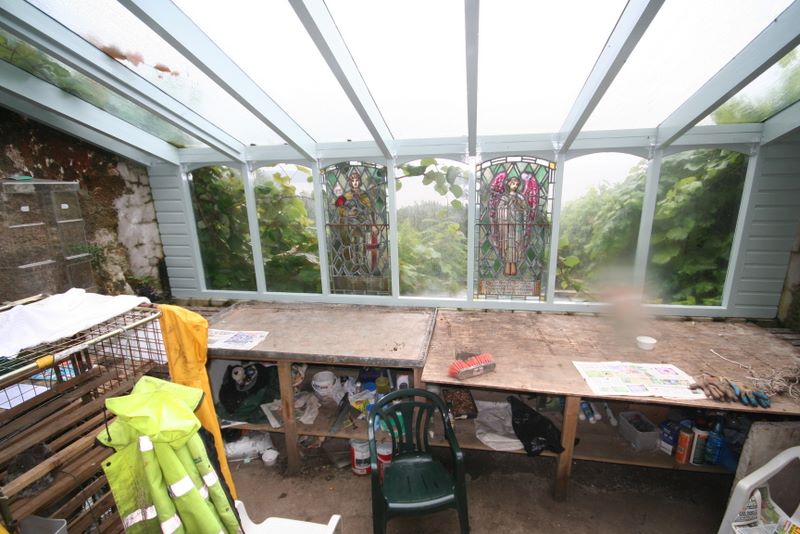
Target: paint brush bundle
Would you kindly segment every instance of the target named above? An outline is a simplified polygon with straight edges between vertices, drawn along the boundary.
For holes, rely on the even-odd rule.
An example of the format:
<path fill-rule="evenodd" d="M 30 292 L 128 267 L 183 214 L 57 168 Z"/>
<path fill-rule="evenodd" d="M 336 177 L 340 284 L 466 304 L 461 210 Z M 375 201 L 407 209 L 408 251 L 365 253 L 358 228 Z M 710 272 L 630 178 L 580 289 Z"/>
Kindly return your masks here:
<path fill-rule="evenodd" d="M 460 380 L 481 375 L 494 370 L 496 365 L 491 354 L 487 353 L 483 353 L 464 359 L 458 359 L 452 362 L 449 366 L 448 372 L 450 376 L 460 379 Z"/>

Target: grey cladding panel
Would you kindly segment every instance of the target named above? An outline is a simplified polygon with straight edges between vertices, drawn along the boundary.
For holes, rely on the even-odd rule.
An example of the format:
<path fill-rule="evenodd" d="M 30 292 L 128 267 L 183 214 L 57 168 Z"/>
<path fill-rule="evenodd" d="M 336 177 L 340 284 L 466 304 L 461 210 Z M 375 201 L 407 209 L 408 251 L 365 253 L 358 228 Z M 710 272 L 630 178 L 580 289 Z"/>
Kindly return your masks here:
<path fill-rule="evenodd" d="M 159 226 L 162 236 L 168 235 L 177 236 L 188 236 L 188 226 L 184 223 L 172 223 L 170 224 L 159 224 Z"/>
<path fill-rule="evenodd" d="M 184 213 L 184 208 L 183 201 L 170 200 L 166 201 L 161 201 L 155 200 L 155 207 L 157 211 L 176 212 Z"/>
<path fill-rule="evenodd" d="M 199 290 L 201 286 L 197 280 L 195 268 L 196 263 L 190 230 L 188 226 L 189 214 L 186 213 L 187 207 L 183 195 L 183 185 L 179 168 L 170 166 L 160 166 L 151 169 L 150 174 L 151 186 L 159 229 L 161 236 L 171 287 L 176 288 Z"/>
<path fill-rule="evenodd" d="M 775 317 L 787 270 L 790 250 L 796 238 L 800 221 L 800 142 L 796 139 L 789 143 L 780 143 L 763 148 L 759 156 L 759 173 L 754 176 L 752 193 L 748 203 L 747 226 L 744 230 L 738 268 L 732 285 L 731 314 L 746 317 L 769 318 Z"/>
<path fill-rule="evenodd" d="M 185 214 L 177 212 L 157 212 L 157 219 L 159 224 L 164 224 L 185 223 L 186 219 Z"/>
<path fill-rule="evenodd" d="M 193 268 L 194 264 L 191 257 L 166 256 L 165 261 L 168 268 L 172 267 L 179 268 Z"/>
<path fill-rule="evenodd" d="M 162 201 L 175 200 L 182 200 L 182 195 L 180 189 L 174 188 L 167 188 L 163 189 L 152 189 L 154 200 Z"/>

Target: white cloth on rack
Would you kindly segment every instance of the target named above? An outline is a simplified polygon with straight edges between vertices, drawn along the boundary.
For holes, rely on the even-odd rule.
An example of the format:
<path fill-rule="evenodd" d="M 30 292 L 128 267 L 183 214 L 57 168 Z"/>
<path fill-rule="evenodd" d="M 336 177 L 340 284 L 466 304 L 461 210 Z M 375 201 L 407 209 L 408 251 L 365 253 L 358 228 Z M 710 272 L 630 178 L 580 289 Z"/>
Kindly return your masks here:
<path fill-rule="evenodd" d="M 15 357 L 20 350 L 73 335 L 81 331 L 119 315 L 141 304 L 150 302 L 147 298 L 127 295 L 107 296 L 87 292 L 83 289 L 73 288 L 64 293 L 55 295 L 34 303 L 17 306 L 0 314 L 0 357 Z"/>

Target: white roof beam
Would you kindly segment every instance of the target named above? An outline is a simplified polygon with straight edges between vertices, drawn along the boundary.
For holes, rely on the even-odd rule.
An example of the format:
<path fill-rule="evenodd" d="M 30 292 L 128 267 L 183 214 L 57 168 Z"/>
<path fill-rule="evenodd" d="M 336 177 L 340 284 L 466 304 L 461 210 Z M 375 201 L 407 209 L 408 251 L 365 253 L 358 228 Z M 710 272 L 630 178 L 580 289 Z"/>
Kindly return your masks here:
<path fill-rule="evenodd" d="M 4 91 L 0 90 L 0 105 L 30 118 L 45 125 L 69 135 L 87 142 L 101 149 L 118 154 L 148 167 L 154 163 L 155 158 L 148 154 L 99 132 L 93 130 L 70 119 L 47 110 L 35 104 Z"/>
<path fill-rule="evenodd" d="M 33 104 L 41 108 L 69 119 L 84 126 L 167 162 L 179 164 L 178 150 L 174 146 L 70 94 L 51 84 L 41 80 L 6 62 L 0 60 L 0 91 Z"/>
<path fill-rule="evenodd" d="M 121 95 L 221 153 L 235 160 L 243 161 L 244 144 L 220 129 L 98 49 L 85 40 L 26 2 L 9 2 L 0 7 L 0 26 L 42 51 L 54 57 L 100 84 Z"/>
<path fill-rule="evenodd" d="M 800 0 L 795 0 L 793 3 L 706 83 L 658 126 L 658 147 L 668 146 L 695 124 L 704 118 L 800 43 Z"/>
<path fill-rule="evenodd" d="M 563 152 L 569 148 L 643 35 L 663 4 L 665 0 L 630 0 L 623 11 L 596 62 L 559 132 L 556 141 L 558 150 Z"/>
<path fill-rule="evenodd" d="M 800 129 L 800 102 L 796 102 L 775 115 L 763 123 L 764 128 L 763 131 L 762 143 L 765 144 L 776 140 L 796 130 Z"/>
<path fill-rule="evenodd" d="M 470 156 L 476 156 L 477 150 L 477 102 L 479 47 L 479 8 L 480 0 L 465 0 L 465 26 L 466 48 L 466 65 L 468 132 L 468 152 Z"/>
<path fill-rule="evenodd" d="M 393 158 L 393 137 L 330 13 L 323 0 L 289 0 L 297 15 L 326 61 L 381 151 L 384 157 Z"/>
<path fill-rule="evenodd" d="M 302 156 L 311 160 L 316 159 L 316 142 L 235 63 L 187 16 L 173 2 L 158 0 L 120 0 L 120 3 L 140 19 L 222 88 L 280 136 L 287 143 L 298 151 Z"/>

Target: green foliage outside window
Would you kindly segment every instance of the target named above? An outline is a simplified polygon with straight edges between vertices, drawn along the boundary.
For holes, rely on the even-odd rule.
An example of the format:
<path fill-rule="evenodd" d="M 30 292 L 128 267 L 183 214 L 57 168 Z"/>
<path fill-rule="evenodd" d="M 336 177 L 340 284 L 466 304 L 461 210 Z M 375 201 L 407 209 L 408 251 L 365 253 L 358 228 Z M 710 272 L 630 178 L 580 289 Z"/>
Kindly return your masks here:
<path fill-rule="evenodd" d="M 439 164 L 435 159 L 428 158 L 401 166 L 401 174 L 406 177 L 421 176 L 422 185 L 432 188 L 447 204 L 429 200 L 398 209 L 398 234 L 400 293 L 406 295 L 446 296 L 451 297 L 466 295 L 467 261 L 467 217 L 466 206 L 468 174 L 461 166 Z M 399 190 L 407 178 L 399 178 L 396 183 Z"/>
<path fill-rule="evenodd" d="M 192 171 L 192 194 L 198 238 L 205 275 L 206 286 L 210 289 L 256 291 L 256 285 L 243 182 L 239 173 L 227 167 L 219 166 L 211 166 Z"/>
<path fill-rule="evenodd" d="M 262 178 L 257 171 L 257 184 L 254 189 L 258 216 L 260 236 L 268 291 L 321 293 L 321 286 L 317 236 L 313 220 L 309 217 L 313 200 L 312 196 L 304 197 L 299 196 L 288 175 L 281 172 L 276 172 Z M 311 176 L 311 170 L 300 166 L 301 171 Z"/>

